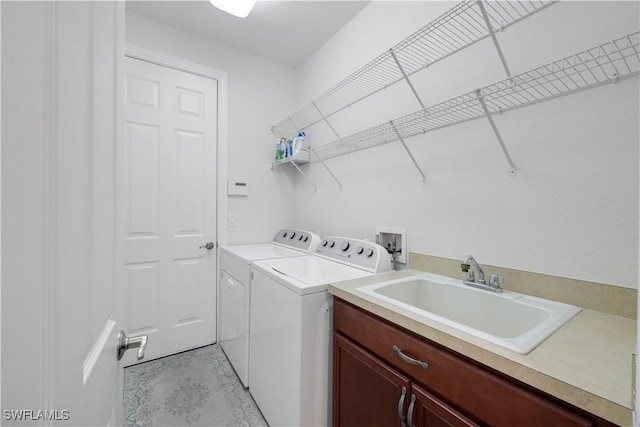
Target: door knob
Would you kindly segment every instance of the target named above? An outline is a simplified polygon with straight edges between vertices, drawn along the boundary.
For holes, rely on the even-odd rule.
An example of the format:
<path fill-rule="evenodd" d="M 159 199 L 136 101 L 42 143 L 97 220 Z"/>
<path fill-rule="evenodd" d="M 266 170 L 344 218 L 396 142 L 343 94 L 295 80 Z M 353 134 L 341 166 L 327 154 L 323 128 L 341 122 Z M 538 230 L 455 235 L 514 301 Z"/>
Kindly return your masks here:
<path fill-rule="evenodd" d="M 117 354 L 117 359 L 121 360 L 125 352 L 129 349 L 138 347 L 137 357 L 138 361 L 144 358 L 144 354 L 148 341 L 148 336 L 144 335 L 145 336 L 131 337 L 132 338 L 127 337 L 123 330 L 120 330 L 118 335 Z"/>
<path fill-rule="evenodd" d="M 209 250 L 213 249 L 215 245 L 214 244 L 213 242 L 207 242 L 205 245 L 201 246 L 199 246 L 199 249 L 206 248 L 208 250 Z"/>

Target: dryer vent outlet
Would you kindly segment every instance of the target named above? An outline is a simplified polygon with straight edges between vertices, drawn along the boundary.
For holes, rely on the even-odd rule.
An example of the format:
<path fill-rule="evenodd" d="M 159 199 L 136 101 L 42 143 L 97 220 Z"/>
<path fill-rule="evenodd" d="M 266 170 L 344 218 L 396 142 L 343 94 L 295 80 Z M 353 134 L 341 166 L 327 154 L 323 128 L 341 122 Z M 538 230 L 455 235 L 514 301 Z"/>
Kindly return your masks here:
<path fill-rule="evenodd" d="M 406 228 L 398 227 L 391 227 L 379 226 L 376 230 L 376 242 L 387 250 L 391 254 L 395 254 L 396 262 L 398 263 L 407 264 L 406 234 Z"/>

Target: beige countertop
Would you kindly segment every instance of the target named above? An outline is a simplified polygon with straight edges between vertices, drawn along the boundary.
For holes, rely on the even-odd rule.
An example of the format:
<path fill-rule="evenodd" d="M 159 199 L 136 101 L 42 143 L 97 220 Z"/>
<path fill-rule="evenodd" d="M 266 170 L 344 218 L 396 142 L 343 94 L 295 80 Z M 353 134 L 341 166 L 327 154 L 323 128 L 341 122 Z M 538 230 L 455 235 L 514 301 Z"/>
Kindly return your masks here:
<path fill-rule="evenodd" d="M 336 283 L 328 287 L 331 294 L 477 361 L 576 406 L 622 426 L 632 426 L 632 355 L 634 351 L 636 338 L 636 320 L 585 309 L 577 315 L 527 355 L 518 354 L 473 336 L 357 291 L 357 287 L 423 273 L 422 271 L 405 270 Z"/>

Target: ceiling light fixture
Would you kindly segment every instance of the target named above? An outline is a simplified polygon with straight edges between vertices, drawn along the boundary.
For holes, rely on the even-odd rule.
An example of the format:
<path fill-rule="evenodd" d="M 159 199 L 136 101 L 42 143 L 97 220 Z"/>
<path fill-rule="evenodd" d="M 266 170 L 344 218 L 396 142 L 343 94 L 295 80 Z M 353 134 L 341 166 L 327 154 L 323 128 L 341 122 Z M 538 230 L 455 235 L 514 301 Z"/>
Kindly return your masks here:
<path fill-rule="evenodd" d="M 237 17 L 244 18 L 248 16 L 255 4 L 257 0 L 209 0 L 210 3 L 217 8 L 224 11 Z"/>

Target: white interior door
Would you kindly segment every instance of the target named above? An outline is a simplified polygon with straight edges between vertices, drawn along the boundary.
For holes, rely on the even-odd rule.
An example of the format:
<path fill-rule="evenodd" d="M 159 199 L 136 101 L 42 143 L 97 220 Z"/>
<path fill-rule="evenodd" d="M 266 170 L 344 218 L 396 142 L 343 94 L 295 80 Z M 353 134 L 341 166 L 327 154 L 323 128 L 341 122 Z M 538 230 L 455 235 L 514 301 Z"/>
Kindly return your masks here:
<path fill-rule="evenodd" d="M 118 71 L 124 49 L 124 4 L 119 2 L 2 2 L 2 301 L 2 421 L 4 425 L 119 425 L 122 421 L 122 370 L 116 358 L 116 335 L 119 329 L 115 267 L 115 153 L 117 105 L 121 105 Z"/>
<path fill-rule="evenodd" d="M 125 58 L 124 141 L 119 186 L 119 279 L 123 281 L 125 290 L 125 320 L 127 335 L 148 335 L 147 360 L 215 342 L 216 337 L 216 247 L 209 249 L 203 246 L 208 242 L 216 243 L 216 181 L 217 81 L 133 58 Z M 136 361 L 134 355 L 127 355 L 124 360 L 127 365 Z"/>

